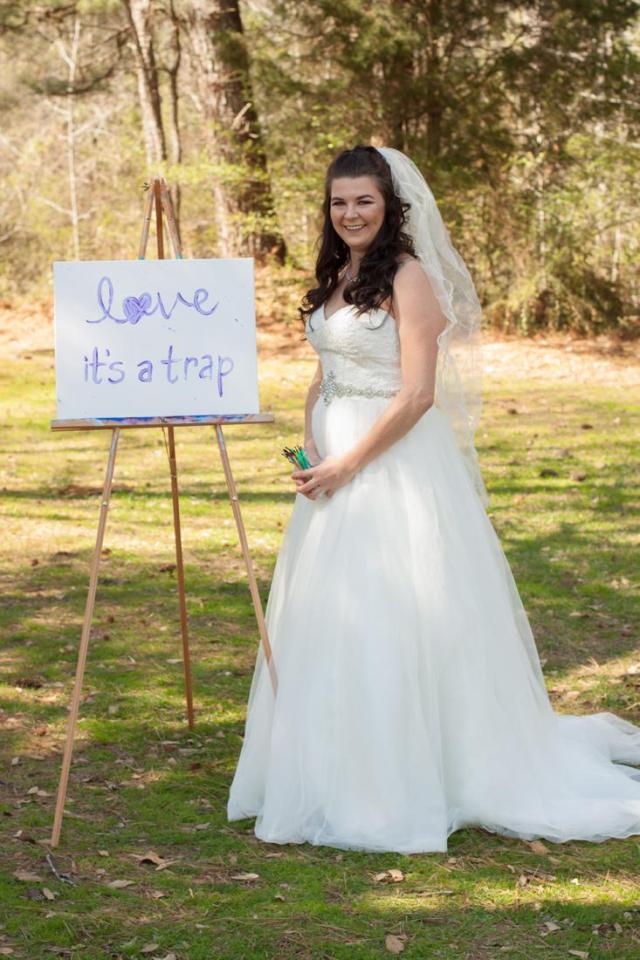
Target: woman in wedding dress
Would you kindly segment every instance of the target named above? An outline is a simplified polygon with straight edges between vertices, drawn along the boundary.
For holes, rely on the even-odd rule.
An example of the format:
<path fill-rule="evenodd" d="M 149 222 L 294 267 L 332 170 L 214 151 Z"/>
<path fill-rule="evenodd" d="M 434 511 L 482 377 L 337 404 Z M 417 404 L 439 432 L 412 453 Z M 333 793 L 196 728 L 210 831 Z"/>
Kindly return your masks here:
<path fill-rule="evenodd" d="M 270 843 L 312 843 L 353 850 L 413 852 L 446 851 L 448 835 L 468 825 L 522 839 L 602 841 L 640 831 L 640 728 L 608 712 L 585 716 L 556 715 L 549 702 L 532 632 L 502 547 L 485 510 L 487 499 L 472 441 L 481 404 L 475 357 L 481 310 L 469 272 L 451 242 L 427 183 L 407 156 L 390 148 L 356 147 L 337 156 L 328 169 L 317 283 L 303 301 L 306 336 L 320 359 L 305 404 L 305 446 L 312 468 L 292 472 L 297 494 L 275 567 L 265 616 L 273 655 L 268 663 L 260 647 L 250 692 L 244 739 L 228 800 L 228 820 L 255 817 L 255 836 Z"/>

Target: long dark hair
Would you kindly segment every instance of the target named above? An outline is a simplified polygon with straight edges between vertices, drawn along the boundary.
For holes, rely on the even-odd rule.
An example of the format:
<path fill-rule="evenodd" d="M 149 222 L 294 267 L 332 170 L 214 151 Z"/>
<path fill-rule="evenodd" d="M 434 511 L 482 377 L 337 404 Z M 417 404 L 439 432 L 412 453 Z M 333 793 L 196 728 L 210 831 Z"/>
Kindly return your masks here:
<path fill-rule="evenodd" d="M 328 300 L 340 282 L 340 272 L 349 260 L 349 247 L 334 230 L 330 215 L 332 181 L 339 177 L 372 176 L 384 198 L 385 210 L 384 221 L 360 265 L 357 279 L 347 285 L 344 291 L 345 302 L 357 305 L 359 313 L 379 307 L 392 295 L 394 278 L 400 253 L 416 257 L 412 238 L 403 230 L 410 205 L 395 194 L 390 167 L 381 153 L 371 146 L 358 145 L 337 155 L 329 165 L 325 180 L 325 194 L 322 208 L 324 220 L 315 272 L 318 285 L 307 292 L 299 309 L 300 316 L 303 321 Z"/>

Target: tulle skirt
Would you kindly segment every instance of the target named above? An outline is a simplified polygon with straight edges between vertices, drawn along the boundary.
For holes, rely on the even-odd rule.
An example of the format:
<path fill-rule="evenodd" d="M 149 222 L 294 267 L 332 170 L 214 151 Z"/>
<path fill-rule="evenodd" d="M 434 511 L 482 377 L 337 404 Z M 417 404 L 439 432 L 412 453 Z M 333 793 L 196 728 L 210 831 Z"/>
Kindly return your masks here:
<path fill-rule="evenodd" d="M 411 852 L 446 851 L 448 835 L 465 826 L 477 826 L 506 836 L 562 842 L 573 839 L 597 841 L 640 833 L 640 771 L 628 764 L 640 764 L 640 728 L 608 712 L 585 716 L 557 715 L 550 706 L 531 629 L 500 542 L 468 476 L 447 417 L 433 405 L 407 434 L 333 495 L 313 501 L 297 494 L 275 567 L 266 613 L 277 683 L 276 696 L 264 655 L 259 648 L 249 698 L 244 740 L 228 800 L 228 820 L 255 817 L 255 835 L 266 842 L 322 844 L 342 849 Z M 337 397 L 328 406 L 320 399 L 313 408 L 313 430 L 320 455 L 341 455 L 376 422 L 389 400 L 379 398 Z"/>

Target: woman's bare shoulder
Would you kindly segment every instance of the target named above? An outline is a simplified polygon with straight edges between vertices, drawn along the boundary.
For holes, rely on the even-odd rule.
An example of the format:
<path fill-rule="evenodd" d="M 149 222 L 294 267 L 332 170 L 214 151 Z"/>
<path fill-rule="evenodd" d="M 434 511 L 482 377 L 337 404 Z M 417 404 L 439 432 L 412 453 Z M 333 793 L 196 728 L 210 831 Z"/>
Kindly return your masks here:
<path fill-rule="evenodd" d="M 397 269 L 408 263 L 417 263 L 418 261 L 416 257 L 411 255 L 407 253 L 401 253 L 396 259 L 396 265 Z"/>
<path fill-rule="evenodd" d="M 393 284 L 393 297 L 395 310 L 400 315 L 405 309 L 410 314 L 422 314 L 431 318 L 436 318 L 444 323 L 445 317 L 430 278 L 418 258 L 409 258 L 397 272 Z"/>
<path fill-rule="evenodd" d="M 397 267 L 393 282 L 394 290 L 412 288 L 417 285 L 423 287 L 428 284 L 425 272 L 422 267 L 418 258 L 406 255 L 403 258 L 397 261 Z"/>
<path fill-rule="evenodd" d="M 393 280 L 393 296 L 387 300 L 383 307 L 392 316 L 397 320 L 394 301 L 397 297 L 398 283 L 398 277 L 402 275 L 412 283 L 411 276 L 416 270 L 421 274 L 424 274 L 416 257 L 406 253 L 402 253 L 396 259 L 396 268 Z M 405 284 L 405 278 L 401 282 L 403 287 Z M 412 264 L 416 266 L 406 266 Z"/>

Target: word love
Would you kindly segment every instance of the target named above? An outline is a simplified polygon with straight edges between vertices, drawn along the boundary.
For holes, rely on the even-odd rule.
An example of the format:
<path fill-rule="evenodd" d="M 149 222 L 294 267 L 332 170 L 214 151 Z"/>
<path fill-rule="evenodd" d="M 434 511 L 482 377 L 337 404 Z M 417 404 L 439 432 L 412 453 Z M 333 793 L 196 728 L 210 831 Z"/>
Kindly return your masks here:
<path fill-rule="evenodd" d="M 90 354 L 84 354 L 84 379 L 86 383 L 115 385 L 122 383 L 130 377 L 144 384 L 153 382 L 156 375 L 164 382 L 171 384 L 197 380 L 205 380 L 216 381 L 219 398 L 223 396 L 224 380 L 235 367 L 232 357 L 208 354 L 181 357 L 175 356 L 174 345 L 169 345 L 166 356 L 158 362 L 148 359 L 143 359 L 138 362 L 133 370 L 128 371 L 124 360 L 112 359 L 110 350 L 106 347 L 102 353 L 98 347 L 94 347 Z"/>
<path fill-rule="evenodd" d="M 97 301 L 102 314 L 98 318 L 85 321 L 91 324 L 100 323 L 107 319 L 112 320 L 119 324 L 130 323 L 135 325 L 145 316 L 153 316 L 158 310 L 165 320 L 169 320 L 179 304 L 204 316 L 210 316 L 218 307 L 218 302 L 208 309 L 204 305 L 209 297 L 209 292 L 203 288 L 196 289 L 191 300 L 178 291 L 171 306 L 167 307 L 162 298 L 160 292 L 156 292 L 155 298 L 147 291 L 137 296 L 125 296 L 122 300 L 121 308 L 122 316 L 116 315 L 113 311 L 113 306 L 115 294 L 112 280 L 107 276 L 103 276 L 98 283 L 97 292 Z"/>

